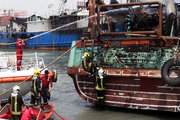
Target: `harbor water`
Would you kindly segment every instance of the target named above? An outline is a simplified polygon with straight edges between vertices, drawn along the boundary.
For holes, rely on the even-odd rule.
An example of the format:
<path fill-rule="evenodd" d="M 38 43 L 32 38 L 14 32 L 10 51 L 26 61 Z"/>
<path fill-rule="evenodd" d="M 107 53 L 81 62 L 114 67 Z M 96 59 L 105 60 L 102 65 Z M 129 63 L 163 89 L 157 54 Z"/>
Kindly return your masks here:
<path fill-rule="evenodd" d="M 56 112 L 66 119 L 73 120 L 179 120 L 180 116 L 179 113 L 165 112 L 156 111 L 140 110 L 136 110 L 121 108 L 114 107 L 100 106 L 89 103 L 80 98 L 80 97 L 77 93 L 74 86 L 73 81 L 67 74 L 66 72 L 69 56 L 69 54 L 66 54 L 66 55 L 49 67 L 49 69 L 56 69 L 58 74 L 58 78 L 57 82 L 53 84 L 53 88 L 51 94 L 51 98 L 49 102 L 53 104 Z M 39 50 L 24 50 L 24 54 L 37 52 L 40 57 L 44 58 L 44 61 L 46 65 L 47 65 L 57 58 L 57 57 L 61 55 L 66 51 L 61 51 Z M 30 100 L 30 96 L 29 94 L 24 97 L 23 97 L 26 103 L 29 104 Z M 0 51 L 6 51 L 12 52 L 17 50 L 15 49 L 0 49 Z M 52 120 L 61 120 L 54 114 L 53 113 Z"/>

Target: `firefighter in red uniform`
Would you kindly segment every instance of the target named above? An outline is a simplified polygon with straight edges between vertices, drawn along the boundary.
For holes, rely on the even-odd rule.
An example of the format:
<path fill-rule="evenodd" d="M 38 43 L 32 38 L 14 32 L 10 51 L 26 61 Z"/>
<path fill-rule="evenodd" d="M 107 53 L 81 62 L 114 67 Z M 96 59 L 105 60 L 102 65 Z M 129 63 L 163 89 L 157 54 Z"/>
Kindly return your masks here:
<path fill-rule="evenodd" d="M 50 93 L 53 85 L 52 82 L 52 78 L 49 74 L 48 76 L 49 72 L 48 70 L 45 70 L 45 74 L 42 78 L 41 76 L 42 82 L 42 92 L 41 90 L 42 93 L 41 94 L 43 98 L 44 105 L 48 105 L 48 99 L 50 99 Z M 51 84 L 50 86 L 49 88 L 49 84 Z"/>
<path fill-rule="evenodd" d="M 23 47 L 24 46 L 28 45 L 27 44 L 26 40 L 25 42 L 19 38 L 17 40 L 17 50 L 16 54 L 17 58 L 17 69 L 19 72 L 21 65 L 22 61 Z"/>

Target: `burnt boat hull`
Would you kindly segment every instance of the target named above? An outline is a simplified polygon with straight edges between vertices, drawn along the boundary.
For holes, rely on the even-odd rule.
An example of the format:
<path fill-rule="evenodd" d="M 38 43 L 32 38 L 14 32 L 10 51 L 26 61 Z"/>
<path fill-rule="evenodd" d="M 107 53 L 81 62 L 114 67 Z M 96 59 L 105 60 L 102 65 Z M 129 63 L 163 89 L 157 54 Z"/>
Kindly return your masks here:
<path fill-rule="evenodd" d="M 154 110 L 166 111 L 179 112 L 180 110 L 180 105 L 179 107 L 180 101 L 180 87 L 176 87 L 168 86 L 161 78 L 161 74 L 160 70 L 132 70 L 120 69 L 116 69 L 106 68 L 108 69 L 103 69 L 107 72 L 108 76 L 104 79 L 105 87 L 105 100 L 103 105 L 114 106 L 119 107 L 123 107 L 135 109 L 139 109 Z M 72 78 L 74 82 L 75 87 L 80 97 L 89 102 L 93 103 L 98 104 L 98 100 L 96 99 L 95 84 L 95 79 L 94 79 L 87 74 L 81 67 L 69 67 L 67 70 L 68 73 Z"/>
<path fill-rule="evenodd" d="M 131 68 L 125 69 L 127 68 L 120 67 L 118 62 L 114 60 L 113 54 L 111 54 L 111 48 L 107 48 L 108 50 L 105 51 L 106 48 L 101 48 L 98 44 L 95 44 L 94 51 L 99 51 L 96 49 L 105 49 L 101 51 L 103 51 L 105 56 L 103 69 L 108 75 L 104 78 L 105 96 L 103 105 L 121 107 L 136 109 L 154 110 L 165 111 L 180 112 L 180 89 L 179 85 L 173 86 L 169 85 L 162 79 L 161 74 L 161 70 L 162 66 L 166 60 L 171 59 L 166 54 L 169 54 L 169 48 L 157 48 L 156 47 L 157 51 L 166 51 L 165 55 L 161 57 L 159 56 L 165 53 L 160 52 L 155 55 L 154 52 L 141 52 L 137 54 L 137 52 L 131 52 L 127 53 L 120 48 L 113 49 L 116 54 L 120 54 L 122 57 L 118 59 L 128 61 L 133 60 L 130 62 L 122 62 L 126 65 L 131 63 Z M 67 71 L 68 75 L 73 79 L 76 90 L 81 98 L 87 101 L 92 103 L 99 104 L 99 103 L 96 97 L 95 84 L 95 78 L 91 76 L 82 68 L 81 62 L 81 58 L 84 49 L 88 51 L 90 48 L 88 42 L 85 49 L 83 47 L 83 43 L 81 43 L 71 51 Z M 98 59 L 94 58 L 94 62 L 98 62 Z M 110 65 L 105 67 L 106 63 Z M 78 42 L 73 42 L 73 45 Z M 134 57 L 135 55 L 141 57 Z M 176 72 L 171 71 L 172 73 L 176 73 Z M 176 76 L 179 75 L 178 71 Z M 104 58 L 103 56 L 98 58 Z M 134 68 L 138 66 L 140 68 Z M 124 57 L 125 55 L 128 57 Z M 143 60 L 143 62 L 140 61 Z M 161 49 L 166 49 L 162 50 Z"/>

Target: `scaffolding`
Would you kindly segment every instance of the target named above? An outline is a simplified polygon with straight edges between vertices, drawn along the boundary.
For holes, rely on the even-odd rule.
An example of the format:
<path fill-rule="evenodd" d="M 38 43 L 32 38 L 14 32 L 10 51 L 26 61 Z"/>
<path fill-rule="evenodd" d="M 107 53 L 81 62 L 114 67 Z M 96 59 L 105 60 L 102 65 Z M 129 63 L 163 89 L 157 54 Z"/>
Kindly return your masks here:
<path fill-rule="evenodd" d="M 16 11 L 12 9 L 0 9 L 1 13 L 0 14 L 0 26 L 6 26 L 10 25 L 10 19 L 11 19 L 14 18 L 12 19 L 21 18 L 26 18 L 27 16 L 27 11 Z"/>

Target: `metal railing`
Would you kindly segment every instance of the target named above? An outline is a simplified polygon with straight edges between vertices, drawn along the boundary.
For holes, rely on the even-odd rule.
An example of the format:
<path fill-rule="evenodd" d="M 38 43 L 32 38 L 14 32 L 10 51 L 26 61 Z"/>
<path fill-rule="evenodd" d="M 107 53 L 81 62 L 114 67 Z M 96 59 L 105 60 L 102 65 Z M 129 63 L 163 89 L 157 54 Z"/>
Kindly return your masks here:
<path fill-rule="evenodd" d="M 45 67 L 44 61 L 42 57 L 38 57 L 37 53 L 36 52 L 33 54 L 23 54 L 22 59 L 20 68 L 22 69 L 20 70 L 27 70 L 31 68 L 37 69 L 41 69 Z M 0 52 L 0 69 L 9 69 L 16 70 L 17 68 L 17 56 L 15 52 Z"/>

